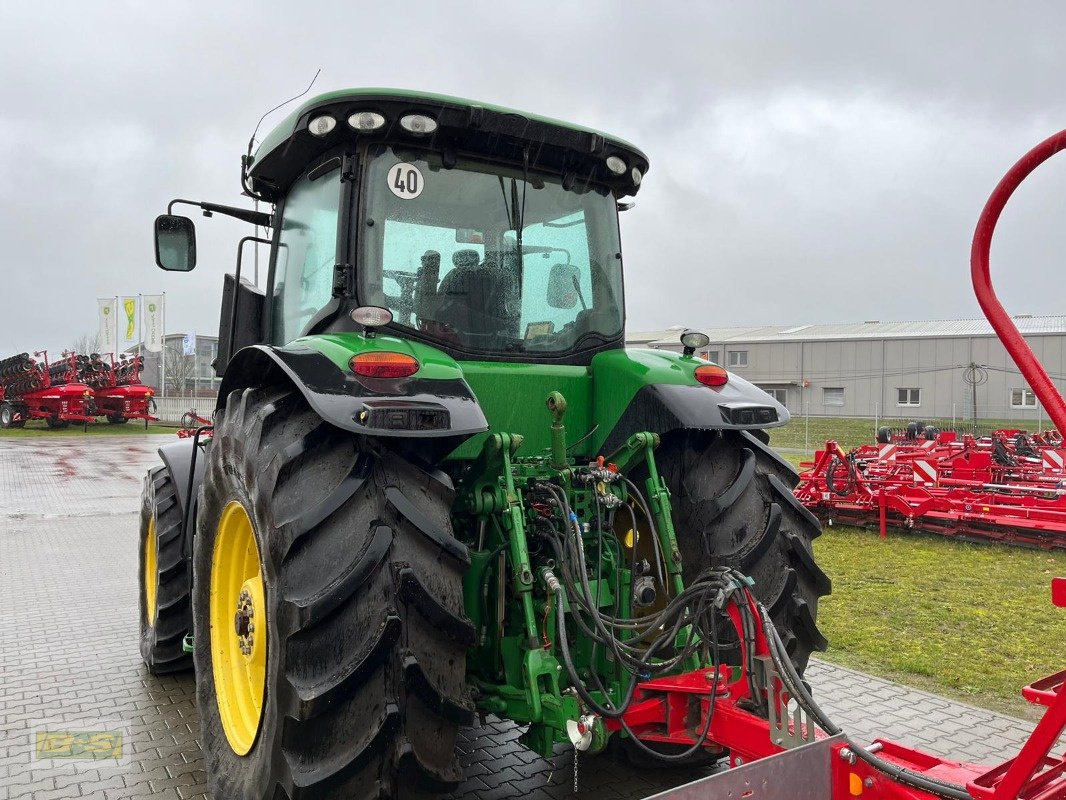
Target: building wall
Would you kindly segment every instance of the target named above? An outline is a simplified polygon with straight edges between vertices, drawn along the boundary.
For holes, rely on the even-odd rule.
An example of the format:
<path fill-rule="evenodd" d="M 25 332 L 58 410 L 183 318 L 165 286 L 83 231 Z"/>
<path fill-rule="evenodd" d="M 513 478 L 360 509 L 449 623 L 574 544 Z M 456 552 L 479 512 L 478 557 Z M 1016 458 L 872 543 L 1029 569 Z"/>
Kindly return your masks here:
<path fill-rule="evenodd" d="M 900 339 L 873 339 L 753 342 L 713 342 L 700 352 L 768 391 L 775 390 L 794 416 L 806 413 L 818 416 L 875 417 L 887 419 L 970 418 L 974 392 L 965 380 L 966 366 L 972 362 L 987 367 L 978 374 L 977 405 L 979 418 L 1030 421 L 1048 418 L 1039 404 L 1012 408 L 1012 390 L 1029 388 L 999 340 L 993 336 L 938 336 Z M 1066 387 L 1066 335 L 1052 334 L 1026 337 L 1037 356 L 1062 392 Z M 919 406 L 899 405 L 898 388 L 919 389 Z M 843 389 L 843 405 L 827 405 L 827 389 Z M 745 352 L 747 363 L 743 366 L 730 363 L 729 351 Z"/>
<path fill-rule="evenodd" d="M 161 362 L 161 354 L 147 352 L 143 353 L 145 361 L 141 377 L 143 383 L 156 387 L 162 396 L 195 396 L 214 397 L 217 393 L 221 380 L 215 375 L 212 363 L 217 355 L 218 342 L 215 336 L 198 336 L 195 361 L 192 356 L 185 357 L 190 362 L 185 370 L 187 374 L 184 381 L 179 380 L 173 369 L 168 369 L 166 375 L 166 386 L 162 387 Z M 168 364 L 174 364 L 175 359 L 181 358 L 184 336 L 180 334 L 167 334 L 164 340 L 165 348 L 168 352 Z M 137 348 L 131 348 L 132 353 Z"/>

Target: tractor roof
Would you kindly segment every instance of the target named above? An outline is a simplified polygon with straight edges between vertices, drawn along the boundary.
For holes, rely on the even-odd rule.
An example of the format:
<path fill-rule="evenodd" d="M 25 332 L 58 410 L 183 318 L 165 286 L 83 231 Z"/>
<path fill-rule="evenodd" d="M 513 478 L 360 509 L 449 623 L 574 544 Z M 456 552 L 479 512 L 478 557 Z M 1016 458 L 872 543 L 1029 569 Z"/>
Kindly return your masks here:
<path fill-rule="evenodd" d="M 638 169 L 642 178 L 648 167 L 648 159 L 638 148 L 622 139 L 583 126 L 499 106 L 438 94 L 388 88 L 358 88 L 329 92 L 309 99 L 279 124 L 264 139 L 256 151 L 249 175 L 254 190 L 269 197 L 276 197 L 320 154 L 335 147 L 345 138 L 405 139 L 413 144 L 478 153 L 521 162 L 523 147 L 531 143 L 530 166 L 559 172 L 578 171 L 585 177 L 593 166 L 598 169 L 594 178 L 612 186 L 618 195 L 635 193 L 640 182 L 632 180 L 632 168 Z M 439 125 L 434 135 L 415 138 L 397 124 L 400 118 L 411 113 L 431 116 Z M 383 114 L 387 122 L 379 132 L 356 131 L 347 124 L 348 116 L 365 110 Z M 325 113 L 335 120 L 335 128 L 319 137 L 310 133 L 307 123 Z M 624 176 L 607 172 L 605 160 L 615 154 L 627 164 Z"/>

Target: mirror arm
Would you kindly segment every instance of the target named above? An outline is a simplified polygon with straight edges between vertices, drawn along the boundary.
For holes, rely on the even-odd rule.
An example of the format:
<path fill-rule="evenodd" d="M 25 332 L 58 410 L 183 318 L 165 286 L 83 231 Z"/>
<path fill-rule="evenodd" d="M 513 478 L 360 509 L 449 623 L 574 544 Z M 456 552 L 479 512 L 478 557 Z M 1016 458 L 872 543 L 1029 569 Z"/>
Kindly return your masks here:
<path fill-rule="evenodd" d="M 205 216 L 209 216 L 213 213 L 217 213 L 232 217 L 262 227 L 273 228 L 273 216 L 269 213 L 211 203 L 181 199 L 173 199 L 168 205 L 167 214 L 172 216 L 174 205 L 184 204 L 198 207 L 204 212 Z"/>

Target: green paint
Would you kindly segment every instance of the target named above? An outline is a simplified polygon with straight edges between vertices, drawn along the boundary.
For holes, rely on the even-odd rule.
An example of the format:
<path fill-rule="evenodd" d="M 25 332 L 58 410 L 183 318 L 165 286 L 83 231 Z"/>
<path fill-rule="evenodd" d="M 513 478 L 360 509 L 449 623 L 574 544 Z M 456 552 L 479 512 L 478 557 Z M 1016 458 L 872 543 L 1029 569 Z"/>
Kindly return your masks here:
<path fill-rule="evenodd" d="M 369 352 L 393 352 L 413 356 L 421 366 L 415 376 L 419 378 L 445 380 L 455 380 L 463 377 L 463 372 L 456 361 L 434 347 L 414 340 L 379 334 L 369 336 L 359 333 L 338 333 L 309 336 L 294 340 L 290 346 L 314 349 L 326 356 L 341 370 L 348 372 L 350 359 L 355 354 Z"/>
<path fill-rule="evenodd" d="M 470 387 L 489 421 L 490 432 L 473 437 L 457 449 L 451 457 L 470 461 L 478 457 L 492 431 L 523 435 L 522 455 L 548 454 L 552 446 L 552 416 L 544 403 L 549 394 L 556 391 L 566 398 L 566 435 L 570 444 L 579 441 L 597 424 L 596 432 L 571 450 L 571 455 L 589 459 L 595 455 L 640 388 L 650 384 L 698 385 L 692 373 L 704 361 L 667 351 L 644 349 L 618 349 L 597 354 L 588 367 L 532 363 L 458 361 L 429 344 L 388 334 L 339 333 L 308 336 L 296 340 L 291 344 L 320 351 L 341 370 L 348 371 L 350 357 L 361 352 L 396 352 L 414 356 L 420 363 L 418 378 L 446 380 L 464 379 Z"/>

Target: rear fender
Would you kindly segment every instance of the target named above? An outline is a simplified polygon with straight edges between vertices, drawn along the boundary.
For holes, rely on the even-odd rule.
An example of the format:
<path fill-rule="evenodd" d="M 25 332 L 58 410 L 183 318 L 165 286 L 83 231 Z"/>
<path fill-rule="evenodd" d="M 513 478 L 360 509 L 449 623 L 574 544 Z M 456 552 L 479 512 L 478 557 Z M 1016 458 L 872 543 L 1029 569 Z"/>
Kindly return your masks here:
<path fill-rule="evenodd" d="M 436 349 L 410 341 L 384 336 L 367 337 L 356 334 L 329 334 L 304 338 L 282 348 L 260 345 L 243 348 L 231 360 L 219 391 L 219 408 L 223 408 L 231 391 L 254 385 L 291 383 L 322 419 L 343 430 L 366 436 L 403 440 L 423 451 L 423 458 L 434 460 L 447 454 L 467 438 L 488 429 L 488 423 L 477 400 L 454 361 Z M 409 378 L 389 379 L 358 377 L 346 366 L 352 355 L 373 350 L 400 352 L 417 357 L 421 369 Z"/>
<path fill-rule="evenodd" d="M 696 367 L 707 362 L 668 351 L 630 349 L 597 355 L 592 365 L 596 390 L 597 420 L 615 419 L 598 451 L 609 453 L 621 446 L 633 433 L 644 431 L 665 434 L 676 429 L 743 430 L 760 433 L 765 429 L 784 425 L 791 419 L 787 409 L 758 387 L 732 372 L 725 386 L 711 388 L 698 383 L 693 376 Z M 629 398 L 623 409 L 618 407 L 619 398 Z"/>
<path fill-rule="evenodd" d="M 183 551 L 187 554 L 191 552 L 190 542 L 195 528 L 197 500 L 200 486 L 203 480 L 204 466 L 206 459 L 204 452 L 196 453 L 195 465 L 193 461 L 194 447 L 193 437 L 177 440 L 162 446 L 158 451 L 166 469 L 174 482 L 177 501 L 182 517 L 182 527 Z"/>

